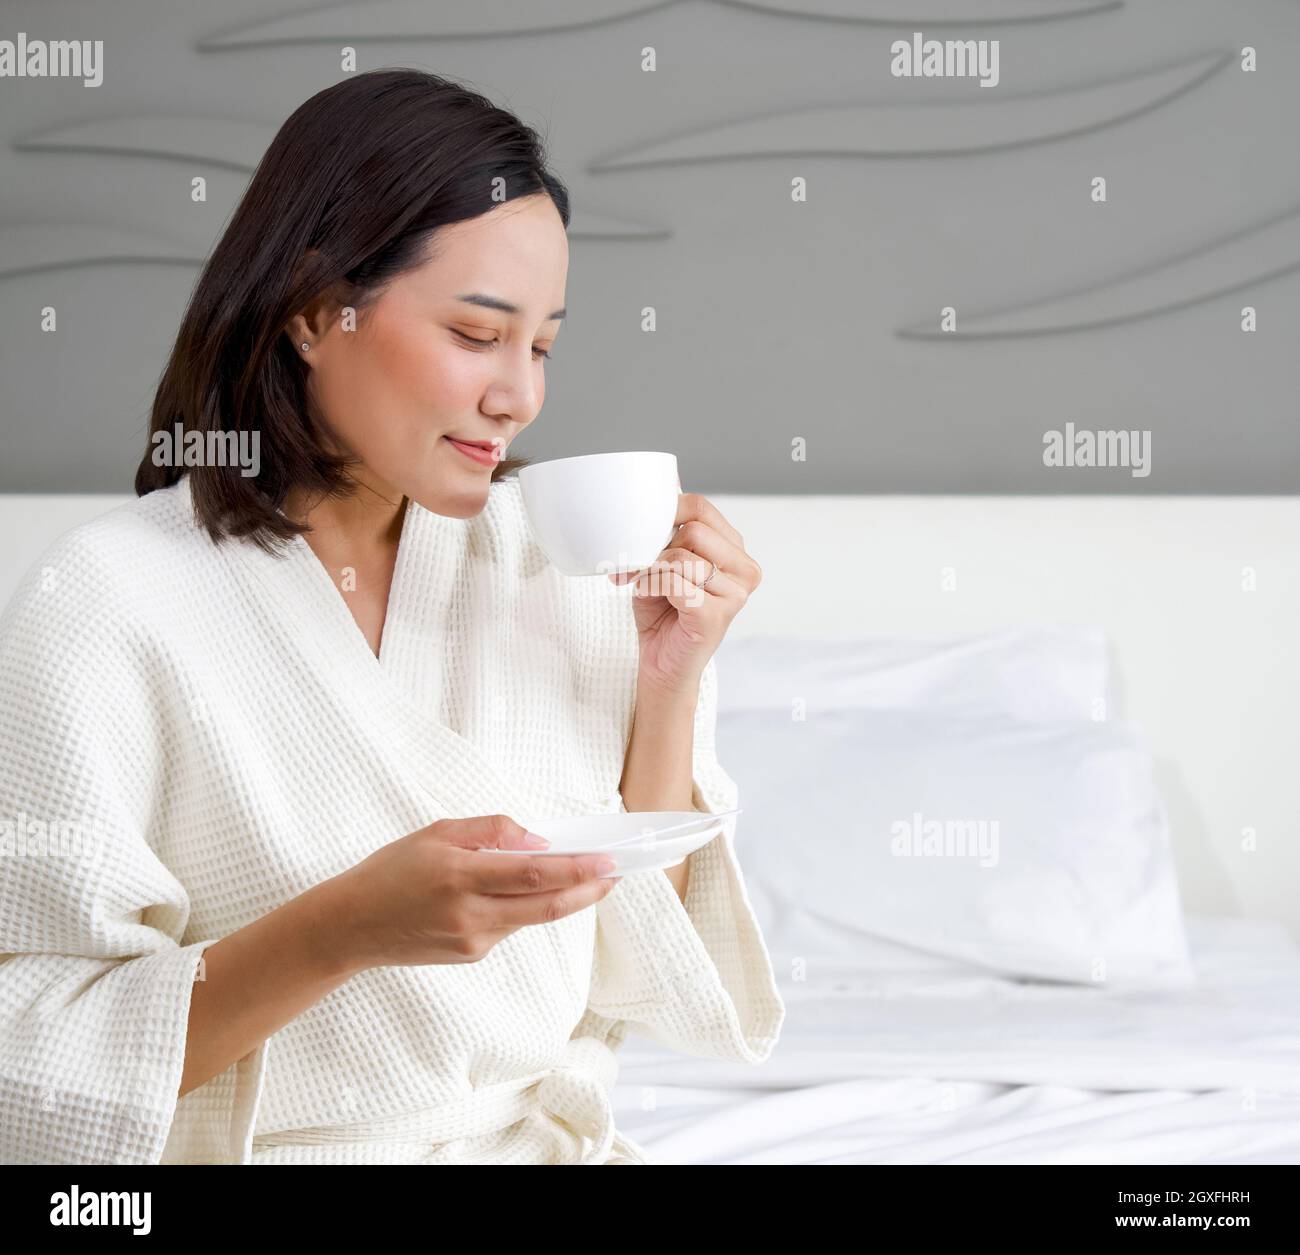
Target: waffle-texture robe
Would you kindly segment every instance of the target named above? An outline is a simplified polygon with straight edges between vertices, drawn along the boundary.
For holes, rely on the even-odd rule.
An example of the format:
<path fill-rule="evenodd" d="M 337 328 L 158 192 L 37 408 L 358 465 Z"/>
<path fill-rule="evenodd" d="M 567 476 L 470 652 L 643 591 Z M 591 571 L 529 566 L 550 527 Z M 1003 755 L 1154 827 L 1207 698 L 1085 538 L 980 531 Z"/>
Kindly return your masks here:
<path fill-rule="evenodd" d="M 689 1055 L 762 1063 L 772 1052 L 785 1012 L 735 853 L 736 818 L 691 858 L 685 904 L 661 870 L 627 875 L 601 903 L 551 924 L 520 927 L 473 964 L 375 967 L 355 975 L 228 1068 L 178 1100 L 190 999 L 204 949 L 390 842 L 439 819 L 505 813 L 518 820 L 624 810 L 619 788 L 635 705 L 637 646 L 630 591 L 602 577 L 565 578 L 532 539 L 515 478 L 494 482 L 482 513 L 459 520 L 408 503 L 379 656 L 374 655 L 327 571 L 301 537 L 276 556 L 240 540 L 214 545 L 194 519 L 188 477 L 64 534 L 27 573 L 0 621 L 0 1163 L 644 1163 L 650 1156 L 615 1129 L 609 1099 L 620 1043 L 633 1027 Z M 701 682 L 693 745 L 694 807 L 711 812 L 735 808 L 739 793 L 715 755 L 717 668 L 711 660 Z"/>

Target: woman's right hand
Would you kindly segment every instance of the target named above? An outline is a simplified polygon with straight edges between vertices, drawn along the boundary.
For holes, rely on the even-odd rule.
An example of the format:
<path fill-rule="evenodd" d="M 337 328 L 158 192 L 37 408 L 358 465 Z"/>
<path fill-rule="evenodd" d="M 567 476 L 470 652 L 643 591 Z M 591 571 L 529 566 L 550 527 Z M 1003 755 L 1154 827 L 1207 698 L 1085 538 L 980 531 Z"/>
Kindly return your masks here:
<path fill-rule="evenodd" d="M 483 957 L 498 941 L 524 925 L 552 922 L 595 904 L 612 891 L 620 877 L 601 876 L 601 855 L 497 857 L 480 852 L 485 848 L 532 850 L 522 826 L 504 814 L 441 820 L 383 846 L 355 866 L 318 886 L 322 950 L 339 970 L 356 971 L 382 966 L 472 963 Z"/>

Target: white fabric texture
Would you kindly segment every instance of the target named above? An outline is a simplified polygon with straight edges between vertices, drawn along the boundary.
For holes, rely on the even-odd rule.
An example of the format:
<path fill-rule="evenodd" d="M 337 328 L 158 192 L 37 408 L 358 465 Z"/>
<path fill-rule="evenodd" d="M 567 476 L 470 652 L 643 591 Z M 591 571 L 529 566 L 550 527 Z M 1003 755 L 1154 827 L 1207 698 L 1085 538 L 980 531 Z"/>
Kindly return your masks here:
<path fill-rule="evenodd" d="M 796 721 L 785 711 L 734 711 L 720 715 L 717 732 L 748 800 L 747 859 L 752 899 L 776 961 L 809 953 L 807 944 L 828 927 L 838 929 L 856 963 L 856 937 L 865 934 L 998 972 L 1126 990 L 1180 989 L 1194 983 L 1165 809 L 1153 778 L 1150 756 L 1132 727 L 1120 722 L 1033 722 L 995 717 L 962 717 L 929 709 L 913 712 L 830 710 Z M 796 847 L 787 837 L 792 830 L 806 834 Z"/>
<path fill-rule="evenodd" d="M 965 635 L 819 636 L 788 634 L 726 638 L 718 651 L 723 677 L 719 695 L 719 716 L 742 710 L 771 709 L 789 710 L 797 699 L 811 718 L 824 711 L 852 709 L 944 712 L 959 717 L 998 717 L 1038 721 L 1101 720 L 1109 717 L 1111 680 L 1107 638 L 1102 628 L 1084 625 L 1029 624 Z"/>
<path fill-rule="evenodd" d="M 756 1087 L 751 1069 L 672 1055 L 652 1041 L 628 1042 L 613 1096 L 618 1123 L 659 1162 L 690 1164 L 1058 1163 L 1300 1163 L 1300 950 L 1280 922 L 1190 916 L 1186 926 L 1198 982 L 1190 989 L 1142 993 L 1033 981 L 984 972 L 885 971 L 872 960 L 860 965 L 853 945 L 834 935 L 809 939 L 798 969 L 782 966 L 778 938 L 767 932 L 789 1018 Z"/>
<path fill-rule="evenodd" d="M 301 537 L 276 557 L 244 541 L 214 546 L 193 518 L 188 478 L 66 533 L 27 574 L 0 622 L 0 1160 L 5 1163 L 647 1163 L 646 1155 L 615 1129 L 609 1098 L 620 1045 L 631 1028 L 698 1057 L 760 1064 L 772 1053 L 785 1013 L 734 851 L 736 819 L 692 857 L 685 905 L 661 871 L 628 875 L 596 908 L 511 933 L 474 964 L 383 967 L 359 973 L 228 1068 L 178 1101 L 192 985 L 203 949 L 395 839 L 442 818 L 504 813 L 516 818 L 622 810 L 619 784 L 635 706 L 636 640 L 629 591 L 602 578 L 563 578 L 533 541 L 514 478 L 494 483 L 482 513 L 460 520 L 408 505 L 379 659 L 374 656 L 327 572 Z M 737 806 L 737 788 L 715 757 L 716 662 L 709 662 L 695 714 L 694 806 L 714 812 Z M 71 826 L 90 839 L 81 850 L 42 836 Z"/>

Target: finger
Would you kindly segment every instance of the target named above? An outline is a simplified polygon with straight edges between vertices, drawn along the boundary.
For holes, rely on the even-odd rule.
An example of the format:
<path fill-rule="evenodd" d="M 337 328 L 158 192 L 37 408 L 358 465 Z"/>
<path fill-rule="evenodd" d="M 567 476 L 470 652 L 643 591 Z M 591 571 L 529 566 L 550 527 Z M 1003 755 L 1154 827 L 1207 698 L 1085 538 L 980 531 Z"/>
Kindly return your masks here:
<path fill-rule="evenodd" d="M 762 573 L 758 565 L 748 553 L 709 525 L 693 519 L 685 524 L 672 539 L 669 546 L 658 557 L 664 560 L 679 550 L 683 556 L 696 555 L 707 560 L 703 567 L 699 579 L 707 578 L 709 569 L 707 562 L 713 562 L 748 592 L 752 592 L 760 582 Z M 688 577 L 695 578 L 688 569 Z"/>
<path fill-rule="evenodd" d="M 674 523 L 681 525 L 693 520 L 697 520 L 707 524 L 729 539 L 733 544 L 743 550 L 744 545 L 742 536 L 730 523 L 718 508 L 709 499 L 698 493 L 680 493 Z"/>
<path fill-rule="evenodd" d="M 653 569 L 640 577 L 634 596 L 647 598 L 661 597 L 682 614 L 691 611 L 699 611 L 711 597 L 716 603 L 729 597 L 741 597 L 745 593 L 720 570 L 704 589 L 682 574 L 681 563 L 671 568 Z M 707 565 L 698 578 L 703 579 L 707 576 Z M 695 558 L 692 566 L 699 561 Z"/>
<path fill-rule="evenodd" d="M 639 577 L 635 596 L 667 596 L 671 602 L 673 597 L 690 595 L 692 591 L 700 598 L 711 596 L 724 599 L 734 596 L 747 596 L 750 590 L 737 579 L 722 569 L 720 564 L 710 580 L 710 564 L 699 555 L 689 550 L 671 549 L 666 551 L 651 569 Z M 696 607 L 702 604 L 701 600 L 692 600 L 689 604 Z M 702 586 L 707 579 L 707 586 Z"/>
<path fill-rule="evenodd" d="M 443 820 L 437 824 L 438 836 L 449 844 L 472 850 L 482 848 L 519 849 L 533 850 L 547 848 L 528 840 L 530 835 L 524 827 L 508 815 L 495 815 Z"/>
<path fill-rule="evenodd" d="M 572 915 L 597 903 L 613 891 L 621 877 L 610 877 L 547 893 L 497 896 L 481 899 L 487 922 L 483 931 L 511 930 L 527 925 L 547 923 Z"/>
<path fill-rule="evenodd" d="M 475 851 L 466 866 L 469 891 L 486 896 L 539 894 L 569 889 L 599 879 L 603 874 L 598 865 L 603 855 L 548 856 L 544 857 L 520 855 L 495 856 Z"/>

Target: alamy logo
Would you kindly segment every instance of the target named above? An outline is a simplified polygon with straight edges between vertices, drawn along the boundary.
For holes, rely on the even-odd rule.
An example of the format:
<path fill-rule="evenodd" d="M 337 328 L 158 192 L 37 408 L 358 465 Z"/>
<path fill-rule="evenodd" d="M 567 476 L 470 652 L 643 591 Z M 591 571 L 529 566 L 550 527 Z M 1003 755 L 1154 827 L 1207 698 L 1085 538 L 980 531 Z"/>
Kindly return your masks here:
<path fill-rule="evenodd" d="M 995 87 L 999 80 L 999 40 L 926 40 L 918 30 L 913 33 L 911 42 L 900 39 L 891 44 L 890 73 L 896 77 L 979 77 L 981 87 Z"/>
<path fill-rule="evenodd" d="M 29 40 L 25 32 L 19 32 L 17 40 L 0 40 L 0 76 L 21 77 L 61 77 L 82 78 L 84 86 L 100 86 L 103 81 L 103 41 Z"/>
<path fill-rule="evenodd" d="M 241 477 L 254 478 L 260 473 L 260 431 L 185 431 L 182 423 L 176 422 L 171 431 L 163 429 L 153 434 L 151 441 L 155 447 L 150 458 L 155 466 L 239 466 Z"/>
<path fill-rule="evenodd" d="M 89 860 L 99 850 L 107 848 L 100 821 L 94 820 L 88 825 L 79 821 L 58 819 L 42 820 L 20 811 L 14 818 L 0 817 L 0 857 L 19 858 L 49 856 Z"/>
<path fill-rule="evenodd" d="M 147 1191 L 126 1192 L 90 1191 L 83 1194 L 74 1184 L 69 1192 L 57 1192 L 51 1195 L 50 1224 L 55 1226 L 102 1225 L 130 1226 L 135 1235 L 148 1235 L 151 1231 L 151 1193 Z"/>
<path fill-rule="evenodd" d="M 997 865 L 999 854 L 999 821 L 980 819 L 928 819 L 915 811 L 909 819 L 896 820 L 891 825 L 891 853 L 897 857 L 977 857 L 983 868 Z"/>
<path fill-rule="evenodd" d="M 1132 477 L 1148 477 L 1151 470 L 1151 432 L 1147 430 L 1092 431 L 1076 430 L 1072 422 L 1067 422 L 1064 432 L 1052 430 L 1043 435 L 1043 464 L 1050 467 L 1130 467 Z"/>

